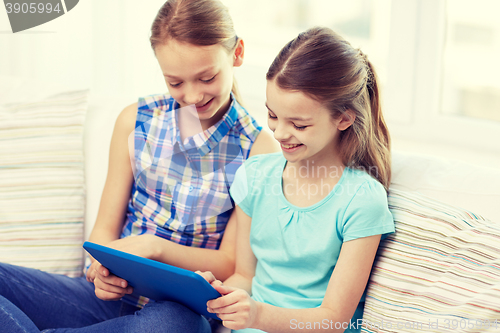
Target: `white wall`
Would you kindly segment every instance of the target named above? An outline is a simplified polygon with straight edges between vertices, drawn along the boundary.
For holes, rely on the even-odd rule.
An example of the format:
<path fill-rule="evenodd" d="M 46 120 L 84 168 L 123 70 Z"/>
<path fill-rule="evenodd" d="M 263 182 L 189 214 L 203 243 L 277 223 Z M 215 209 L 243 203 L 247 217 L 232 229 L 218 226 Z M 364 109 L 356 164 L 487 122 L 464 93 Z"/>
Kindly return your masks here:
<path fill-rule="evenodd" d="M 17 75 L 52 81 L 72 87 L 90 87 L 94 93 L 99 95 L 114 94 L 119 95 L 128 94 L 132 103 L 140 95 L 166 91 L 158 66 L 148 42 L 150 24 L 163 1 L 151 0 L 139 3 L 133 0 L 83 0 L 71 11 L 52 21 L 37 27 L 15 34 L 9 33 L 10 29 L 7 13 L 0 9 L 0 75 Z"/>

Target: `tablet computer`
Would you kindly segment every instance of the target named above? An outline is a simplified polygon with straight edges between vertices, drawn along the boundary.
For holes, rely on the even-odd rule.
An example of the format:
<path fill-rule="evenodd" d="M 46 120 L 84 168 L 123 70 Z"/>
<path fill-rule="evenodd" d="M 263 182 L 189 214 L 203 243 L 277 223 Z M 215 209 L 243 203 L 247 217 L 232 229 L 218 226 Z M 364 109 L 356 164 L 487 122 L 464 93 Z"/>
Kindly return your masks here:
<path fill-rule="evenodd" d="M 219 319 L 215 314 L 207 312 L 207 301 L 221 296 L 203 277 L 194 272 L 149 259 L 133 255 L 104 246 L 89 242 L 85 242 L 83 246 L 87 252 L 91 255 L 113 274 L 127 281 L 134 288 L 133 295 L 144 296 L 156 301 L 168 300 L 177 302 L 204 316 Z"/>

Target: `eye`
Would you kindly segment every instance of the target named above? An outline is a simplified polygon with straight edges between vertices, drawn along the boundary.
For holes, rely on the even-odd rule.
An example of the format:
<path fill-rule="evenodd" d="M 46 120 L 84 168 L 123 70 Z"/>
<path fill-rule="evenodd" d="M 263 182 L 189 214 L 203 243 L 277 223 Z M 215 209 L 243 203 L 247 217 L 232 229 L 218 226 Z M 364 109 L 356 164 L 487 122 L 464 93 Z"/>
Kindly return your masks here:
<path fill-rule="evenodd" d="M 178 83 L 168 83 L 169 86 L 175 88 L 180 86 L 182 82 Z"/>
<path fill-rule="evenodd" d="M 215 74 L 213 77 L 207 80 L 200 80 L 205 83 L 209 83 L 209 82 L 213 81 L 216 76 Z"/>
<path fill-rule="evenodd" d="M 269 112 L 268 113 L 268 117 L 271 119 L 277 119 L 277 117 Z"/>
<path fill-rule="evenodd" d="M 298 126 L 294 124 L 293 123 L 294 128 L 298 130 L 303 130 L 307 128 L 309 126 Z"/>

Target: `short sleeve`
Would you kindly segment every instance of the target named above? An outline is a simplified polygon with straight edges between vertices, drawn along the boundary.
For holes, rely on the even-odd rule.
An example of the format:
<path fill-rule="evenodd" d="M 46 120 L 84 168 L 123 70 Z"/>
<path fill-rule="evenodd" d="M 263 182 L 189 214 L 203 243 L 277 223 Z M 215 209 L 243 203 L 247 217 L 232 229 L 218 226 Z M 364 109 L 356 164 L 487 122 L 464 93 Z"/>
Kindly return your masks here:
<path fill-rule="evenodd" d="M 252 204 L 252 198 L 250 194 L 252 189 L 251 185 L 254 172 L 251 172 L 254 170 L 256 162 L 256 158 L 252 157 L 239 167 L 235 174 L 234 180 L 230 188 L 230 194 L 235 203 L 251 218 L 253 209 Z"/>
<path fill-rule="evenodd" d="M 371 180 L 363 183 L 359 188 L 351 200 L 347 207 L 342 220 L 342 236 L 344 242 L 356 239 L 380 234 L 383 238 L 387 234 L 395 232 L 393 217 L 388 207 L 387 194 L 383 186 L 375 180 Z"/>

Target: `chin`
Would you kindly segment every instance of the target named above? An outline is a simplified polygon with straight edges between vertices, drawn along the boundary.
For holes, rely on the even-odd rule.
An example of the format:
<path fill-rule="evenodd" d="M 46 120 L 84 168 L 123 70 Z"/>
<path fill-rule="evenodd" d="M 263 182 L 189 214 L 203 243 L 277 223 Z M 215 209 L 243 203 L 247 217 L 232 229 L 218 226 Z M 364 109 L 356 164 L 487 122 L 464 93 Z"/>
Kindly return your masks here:
<path fill-rule="evenodd" d="M 284 152 L 282 152 L 284 157 L 288 162 L 293 163 L 298 162 L 302 160 L 303 159 L 298 156 L 295 156 L 288 154 Z"/>
<path fill-rule="evenodd" d="M 209 111 L 211 112 L 207 112 L 200 114 L 198 114 L 200 120 L 208 120 L 213 118 L 217 115 L 217 111 Z"/>

